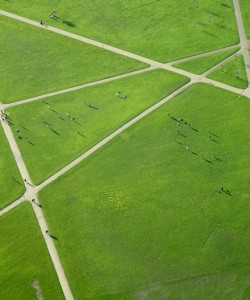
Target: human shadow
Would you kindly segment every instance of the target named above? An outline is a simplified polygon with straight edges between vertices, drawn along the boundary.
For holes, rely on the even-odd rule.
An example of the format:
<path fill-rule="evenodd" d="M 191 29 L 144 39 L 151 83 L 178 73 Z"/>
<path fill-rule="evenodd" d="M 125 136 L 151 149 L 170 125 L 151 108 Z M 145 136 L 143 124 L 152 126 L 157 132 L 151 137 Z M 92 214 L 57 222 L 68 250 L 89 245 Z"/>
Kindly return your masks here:
<path fill-rule="evenodd" d="M 200 132 L 198 130 L 192 127 L 189 128 L 196 132 Z"/>
<path fill-rule="evenodd" d="M 99 109 L 91 104 L 89 104 L 85 102 L 84 103 L 85 105 L 90 108 L 96 110 L 97 110 Z"/>
<path fill-rule="evenodd" d="M 219 144 L 221 143 L 216 140 L 212 138 L 211 139 L 212 141 Z"/>
<path fill-rule="evenodd" d="M 198 154 L 192 151 L 190 151 L 192 154 L 197 156 Z"/>
<path fill-rule="evenodd" d="M 62 20 L 62 23 L 70 27 L 77 27 L 73 22 L 65 20 Z"/>
<path fill-rule="evenodd" d="M 181 145 L 182 145 L 184 144 L 176 140 L 173 141 Z"/>
<path fill-rule="evenodd" d="M 57 131 L 52 128 L 51 127 L 51 131 L 55 134 L 59 136 L 61 135 L 57 132 Z"/>
<path fill-rule="evenodd" d="M 223 161 L 221 159 L 215 156 L 214 157 L 215 159 L 219 161 Z"/>
<path fill-rule="evenodd" d="M 59 239 L 55 236 L 50 234 L 50 237 L 55 240 L 59 241 Z"/>
<path fill-rule="evenodd" d="M 16 183 L 20 185 L 21 185 L 21 182 L 20 182 L 14 177 L 11 179 Z"/>
<path fill-rule="evenodd" d="M 177 133 L 181 136 L 187 138 L 187 136 L 182 133 Z"/>
<path fill-rule="evenodd" d="M 87 138 L 85 135 L 78 131 L 78 134 L 83 137 L 86 138 Z"/>

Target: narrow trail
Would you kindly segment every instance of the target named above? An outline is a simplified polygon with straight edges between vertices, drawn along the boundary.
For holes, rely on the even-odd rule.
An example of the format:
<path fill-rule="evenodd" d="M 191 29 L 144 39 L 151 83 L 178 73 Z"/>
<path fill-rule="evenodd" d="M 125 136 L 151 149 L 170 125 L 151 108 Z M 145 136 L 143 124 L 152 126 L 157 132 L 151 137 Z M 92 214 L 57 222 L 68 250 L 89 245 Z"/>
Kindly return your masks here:
<path fill-rule="evenodd" d="M 239 1 L 237 0 L 233 0 L 234 9 L 235 13 L 238 30 L 238 31 L 240 38 L 240 43 L 244 60 L 245 64 L 246 71 L 247 75 L 248 83 L 248 88 L 249 90 L 250 76 L 250 58 L 248 48 L 248 41 L 245 32 L 245 30 L 241 13 L 240 8 Z"/>
<path fill-rule="evenodd" d="M 3 129 L 8 141 L 15 159 L 17 165 L 21 174 L 22 178 L 26 180 L 25 184 L 26 192 L 22 198 L 16 201 L 10 205 L 0 212 L 0 216 L 9 211 L 21 203 L 25 200 L 27 200 L 31 203 L 35 213 L 38 222 L 42 232 L 43 236 L 49 252 L 60 283 L 64 294 L 67 300 L 74 300 L 62 266 L 58 255 L 56 249 L 52 240 L 45 232 L 48 228 L 44 217 L 41 208 L 36 205 L 32 203 L 32 199 L 37 199 L 37 196 L 35 192 L 35 188 L 30 178 L 29 174 L 27 170 L 21 154 L 17 145 L 13 134 L 9 125 L 1 120 Z M 0 105 L 0 109 L 2 109 L 1 104 Z"/>
<path fill-rule="evenodd" d="M 191 56 L 184 58 L 166 63 L 171 65 L 180 63 L 203 57 L 205 57 L 214 54 L 224 52 L 228 50 L 233 49 L 241 46 L 239 45 L 241 44 L 238 44 L 234 45 L 225 47 L 215 50 L 209 51 L 211 52 L 207 52 L 200 54 Z"/>
<path fill-rule="evenodd" d="M 26 193 L 25 194 L 15 201 L 0 211 L 0 216 L 4 215 L 5 214 L 20 204 L 26 200 L 27 200 Z"/>
<path fill-rule="evenodd" d="M 20 105 L 31 102 L 40 100 L 42 99 L 51 97 L 74 91 L 81 89 L 87 88 L 88 87 L 97 85 L 108 82 L 113 81 L 127 77 L 140 74 L 146 72 L 156 69 L 155 67 L 151 66 L 151 67 L 123 74 L 108 78 L 99 80 L 81 85 L 53 92 L 22 100 L 19 100 L 19 101 L 6 104 L 2 103 L 2 107 L 5 109 L 9 107 L 17 106 Z"/>
<path fill-rule="evenodd" d="M 227 62 L 231 60 L 232 60 L 232 58 L 237 56 L 238 55 L 242 53 L 241 49 L 239 50 L 225 59 L 220 62 L 214 66 L 203 73 L 202 72 L 202 76 L 206 76 L 211 73 L 217 69 L 221 66 L 223 65 Z"/>

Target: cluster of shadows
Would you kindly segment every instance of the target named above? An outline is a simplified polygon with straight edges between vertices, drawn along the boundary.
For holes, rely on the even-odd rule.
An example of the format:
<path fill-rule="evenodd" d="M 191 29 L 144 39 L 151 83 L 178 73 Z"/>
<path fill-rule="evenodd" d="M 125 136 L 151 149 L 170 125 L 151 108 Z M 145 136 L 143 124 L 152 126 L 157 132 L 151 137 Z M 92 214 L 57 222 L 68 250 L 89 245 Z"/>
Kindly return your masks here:
<path fill-rule="evenodd" d="M 181 125 L 186 127 L 187 128 L 196 132 L 200 132 L 199 131 L 188 123 L 183 119 L 182 118 L 178 118 L 170 114 L 168 114 L 169 118 L 176 122 L 177 126 L 179 126 Z M 220 137 L 215 133 L 209 130 L 208 133 L 210 134 L 209 137 L 210 140 L 215 143 L 220 144 L 220 140 L 219 142 Z M 222 189 L 216 192 L 221 193 L 223 193 L 227 195 L 232 196 L 231 192 L 229 190 L 222 188 L 220 188 Z M 201 154 L 201 159 L 206 162 L 210 164 L 213 164 L 213 162 L 207 158 L 202 155 Z M 198 154 L 190 149 L 188 146 L 185 146 L 185 149 L 190 153 L 194 155 L 198 156 Z M 173 140 L 176 143 L 182 146 L 186 145 L 181 141 L 183 140 L 178 140 L 174 137 Z M 183 138 L 189 138 L 179 130 L 177 132 L 178 136 L 182 137 Z M 217 161 L 220 162 L 222 162 L 222 160 L 218 157 L 214 155 L 212 155 L 212 158 Z"/>

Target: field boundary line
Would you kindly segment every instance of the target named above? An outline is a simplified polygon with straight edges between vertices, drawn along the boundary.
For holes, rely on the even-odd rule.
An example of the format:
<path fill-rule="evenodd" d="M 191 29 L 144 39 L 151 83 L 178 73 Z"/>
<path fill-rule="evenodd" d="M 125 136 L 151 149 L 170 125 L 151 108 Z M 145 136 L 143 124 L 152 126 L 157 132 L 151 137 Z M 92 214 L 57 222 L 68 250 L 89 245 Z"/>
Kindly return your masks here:
<path fill-rule="evenodd" d="M 223 60 L 218 63 L 200 75 L 205 76 L 206 76 L 210 74 L 212 72 L 216 70 L 222 65 L 227 62 L 231 60 L 235 57 L 240 54 L 242 54 L 242 50 L 240 48 L 239 50 Z"/>
<path fill-rule="evenodd" d="M 171 65 L 180 63 L 199 58 L 208 56 L 214 54 L 224 52 L 228 50 L 233 49 L 239 47 L 240 47 L 240 43 L 233 45 L 218 49 L 207 52 L 202 53 L 200 54 L 194 55 L 184 58 L 173 61 L 171 61 L 165 64 L 169 64 Z"/>
<path fill-rule="evenodd" d="M 19 100 L 16 102 L 6 103 L 2 103 L 2 107 L 5 109 L 11 107 L 28 103 L 35 101 L 40 100 L 58 95 L 60 95 L 66 93 L 71 92 L 89 87 L 94 86 L 108 82 L 110 82 L 124 78 L 132 76 L 153 70 L 157 69 L 156 67 L 150 66 L 150 67 L 135 71 L 130 72 L 115 76 L 91 82 L 81 85 L 64 89 L 49 93 L 21 100 Z"/>

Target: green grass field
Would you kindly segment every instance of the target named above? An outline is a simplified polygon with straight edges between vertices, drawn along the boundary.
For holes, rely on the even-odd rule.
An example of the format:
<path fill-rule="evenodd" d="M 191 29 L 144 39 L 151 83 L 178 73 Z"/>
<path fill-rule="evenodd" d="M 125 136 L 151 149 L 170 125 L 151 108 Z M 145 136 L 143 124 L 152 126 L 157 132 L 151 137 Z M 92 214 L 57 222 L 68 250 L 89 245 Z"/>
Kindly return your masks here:
<path fill-rule="evenodd" d="M 232 49 L 219 53 L 213 54 L 206 56 L 198 58 L 195 58 L 191 60 L 182 62 L 177 64 L 172 65 L 178 68 L 199 75 L 205 72 L 213 67 L 236 52 L 241 48 L 237 47 L 233 49 Z"/>
<path fill-rule="evenodd" d="M 1 1 L 0 8 L 25 16 L 38 21 L 42 20 L 47 24 L 91 38 L 146 57 L 152 58 L 159 61 L 166 62 L 235 44 L 239 42 L 234 13 L 231 0 L 203 1 L 172 0 L 158 1 L 139 0 L 133 1 L 128 0 L 118 1 L 114 0 L 102 1 L 85 0 L 85 1 L 76 0 L 74 1 L 44 0 L 40 2 L 36 0 L 14 0 L 10 1 Z M 50 18 L 51 9 L 56 9 L 58 18 L 54 20 Z"/>
<path fill-rule="evenodd" d="M 23 179 L 22 179 L 17 167 L 9 145 L 7 141 L 1 125 L 0 126 L 0 182 L 0 209 L 2 209 L 9 204 L 20 197 L 21 197 L 25 190 L 23 183 Z"/>
<path fill-rule="evenodd" d="M 64 299 L 62 292 L 49 255 L 47 250 L 41 233 L 31 206 L 27 203 L 23 203 L 0 218 L 0 241 L 1 249 L 0 272 L 0 299 L 22 300 L 27 299 L 40 299 L 49 300 Z"/>
<path fill-rule="evenodd" d="M 250 39 L 250 2 L 247 0 L 239 0 L 241 11 L 242 16 L 243 18 L 246 34 L 248 39 Z"/>
<path fill-rule="evenodd" d="M 216 70 L 209 74 L 207 77 L 221 82 L 235 87 L 244 89 L 248 87 L 248 83 L 243 56 L 241 55 L 237 55 L 236 57 L 232 58 L 233 59 L 227 62 Z"/>
<path fill-rule="evenodd" d="M 191 87 L 142 120 L 131 127 L 39 193 L 39 197 L 51 232 L 57 236 L 60 242 L 56 245 L 75 297 L 81 299 L 238 299 L 239 295 L 244 299 L 250 299 L 249 263 L 250 255 L 249 242 L 250 228 L 248 224 L 250 189 L 249 124 L 250 104 L 247 98 L 204 84 L 196 84 Z"/>
<path fill-rule="evenodd" d="M 136 61 L 78 41 L 50 32 L 4 17 L 0 16 L 0 42 L 1 46 L 0 51 L 1 62 L 0 69 L 0 101 L 6 103 L 27 98 L 70 87 L 128 72 L 146 67 L 146 64 Z"/>
<path fill-rule="evenodd" d="M 40 101 L 32 102 L 28 104 L 13 107 L 7 110 L 14 124 L 21 123 L 24 128 L 20 128 L 20 136 L 28 138 L 29 143 L 23 140 L 19 140 L 17 134 L 15 134 L 17 142 L 19 146 L 26 164 L 35 183 L 40 182 L 60 169 L 79 156 L 92 146 L 125 123 L 175 90 L 179 87 L 188 82 L 188 78 L 163 70 L 154 70 L 107 83 L 60 95 Z M 116 91 L 120 91 L 122 97 L 127 96 L 125 100 L 116 96 Z M 12 126 L 13 132 L 18 125 Z M 49 124 L 54 131 L 50 130 Z"/>

